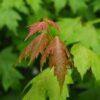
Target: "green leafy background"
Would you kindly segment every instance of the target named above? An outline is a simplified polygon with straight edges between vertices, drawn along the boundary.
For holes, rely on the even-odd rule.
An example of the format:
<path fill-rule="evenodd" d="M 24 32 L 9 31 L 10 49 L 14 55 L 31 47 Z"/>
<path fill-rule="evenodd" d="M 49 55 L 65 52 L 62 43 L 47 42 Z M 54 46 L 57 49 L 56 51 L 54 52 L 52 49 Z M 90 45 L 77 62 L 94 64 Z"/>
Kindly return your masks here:
<path fill-rule="evenodd" d="M 90 100 L 88 99 L 95 100 L 100 100 L 100 0 L 0 0 L 0 100 L 21 100 L 23 96 L 23 100 L 45 100 L 49 98 L 49 100 Z M 28 32 L 28 26 L 38 21 L 41 21 L 43 17 L 47 17 L 57 22 L 61 29 L 59 36 L 61 39 L 69 49 L 70 53 L 71 53 L 71 57 L 74 63 L 75 68 L 74 66 L 73 70 L 68 70 L 65 81 L 62 94 L 60 94 L 60 91 L 57 79 L 56 78 L 53 74 L 53 69 L 51 69 L 51 70 L 47 68 L 41 73 L 39 71 L 39 58 L 37 58 L 33 64 L 29 66 L 27 65 L 27 61 L 25 61 L 20 64 L 16 65 L 17 60 L 20 53 L 24 48 L 30 41 L 24 42 L 24 39 Z M 56 31 L 52 29 L 51 31 L 54 35 Z M 25 86 L 26 86 L 25 93 L 21 92 L 23 91 Z M 34 39 L 35 35 L 31 38 Z"/>

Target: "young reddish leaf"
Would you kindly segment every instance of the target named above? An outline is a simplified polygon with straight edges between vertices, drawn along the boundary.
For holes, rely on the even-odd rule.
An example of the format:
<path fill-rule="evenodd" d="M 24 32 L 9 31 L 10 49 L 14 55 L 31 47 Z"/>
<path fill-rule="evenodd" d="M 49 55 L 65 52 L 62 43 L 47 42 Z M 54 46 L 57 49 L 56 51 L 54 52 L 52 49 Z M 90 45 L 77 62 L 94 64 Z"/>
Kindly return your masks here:
<path fill-rule="evenodd" d="M 42 21 L 43 22 L 34 23 L 36 24 L 31 25 L 29 29 L 29 33 L 27 37 L 24 39 L 26 40 L 35 33 L 42 30 L 47 30 L 48 26 L 48 24 L 47 23 Z"/>
<path fill-rule="evenodd" d="M 56 36 L 53 41 L 49 44 L 44 53 L 42 57 L 40 63 L 41 61 L 41 65 L 43 65 L 43 64 L 46 60 L 46 59 L 49 55 L 49 65 L 52 67 L 54 67 L 54 73 L 57 77 L 58 80 L 61 88 L 62 88 L 65 78 L 66 72 L 66 65 L 70 62 L 68 60 L 68 56 L 66 51 L 66 47 L 64 45 L 59 39 L 60 38 Z"/>
<path fill-rule="evenodd" d="M 21 54 L 19 58 L 19 62 L 23 61 L 21 60 L 27 57 L 30 57 L 30 62 L 29 62 L 30 64 L 33 60 L 34 62 L 34 59 L 40 54 L 38 53 L 42 53 L 48 44 L 48 34 L 41 34 L 37 36 L 25 49 Z"/>
<path fill-rule="evenodd" d="M 48 29 L 48 25 L 50 25 L 58 30 L 60 30 L 58 25 L 54 22 L 52 20 L 44 19 L 44 21 L 40 22 L 34 24 L 29 27 L 29 32 L 28 36 L 24 39 L 26 40 L 35 33 L 40 31 L 47 30 Z"/>

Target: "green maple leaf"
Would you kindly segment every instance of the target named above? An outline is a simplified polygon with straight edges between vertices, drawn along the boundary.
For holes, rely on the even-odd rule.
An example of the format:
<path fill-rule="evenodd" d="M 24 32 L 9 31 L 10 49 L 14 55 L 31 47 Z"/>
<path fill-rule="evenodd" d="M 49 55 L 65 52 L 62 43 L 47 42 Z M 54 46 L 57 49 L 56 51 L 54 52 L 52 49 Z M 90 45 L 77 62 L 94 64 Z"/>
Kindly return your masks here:
<path fill-rule="evenodd" d="M 41 10 L 41 6 L 40 3 L 41 5 L 41 0 L 26 0 L 29 5 L 30 5 L 34 12 L 37 12 L 40 8 Z"/>
<path fill-rule="evenodd" d="M 63 40 L 66 45 L 79 41 L 77 39 L 78 32 L 76 31 L 79 30 L 81 26 L 80 18 L 72 19 L 74 18 L 62 18 L 64 19 L 60 19 L 58 22 L 59 27 L 60 25 L 61 31 L 60 38 Z"/>
<path fill-rule="evenodd" d="M 83 11 L 87 9 L 87 4 L 86 6 L 85 0 L 76 0 L 78 1 L 74 0 L 69 0 L 69 4 L 73 12 L 76 13 L 78 11 Z"/>
<path fill-rule="evenodd" d="M 21 20 L 21 18 L 18 13 L 11 9 L 9 9 L 1 8 L 0 11 L 0 15 L 1 13 L 0 18 L 0 28 L 1 28 L 6 25 L 9 29 L 15 32 L 16 32 L 16 27 L 18 27 L 18 20 Z"/>
<path fill-rule="evenodd" d="M 97 32 L 93 25 L 89 24 L 86 24 L 85 26 L 79 29 L 79 33 L 80 33 L 78 36 L 79 41 L 84 45 L 89 48 L 93 49 L 97 54 L 100 54 L 100 45 L 98 37 Z M 89 39 L 90 38 L 92 39 Z"/>
<path fill-rule="evenodd" d="M 61 0 L 63 1 L 57 0 L 53 0 L 55 8 L 57 13 L 64 7 L 65 7 L 65 6 L 67 2 L 67 0 Z"/>
<path fill-rule="evenodd" d="M 4 50 L 0 53 L 0 75 L 2 83 L 3 86 L 5 90 L 8 90 L 9 87 L 13 87 L 12 88 L 15 86 L 20 84 L 19 81 L 19 79 L 22 79 L 23 77 L 13 66 L 13 65 L 16 60 L 16 56 L 15 55 L 11 53 L 11 48 L 8 48 Z"/>
<path fill-rule="evenodd" d="M 71 52 L 74 57 L 74 64 L 76 68 L 77 66 L 77 69 L 81 75 L 83 77 L 85 73 L 86 73 L 89 68 L 91 68 L 94 75 L 97 80 L 100 80 L 100 71 L 99 73 L 100 69 L 100 57 L 95 53 L 89 49 L 79 44 L 77 44 L 73 46 L 71 50 Z"/>
<path fill-rule="evenodd" d="M 67 45 L 78 42 L 82 44 L 88 48 L 90 48 L 94 50 L 97 54 L 100 54 L 100 45 L 98 37 L 97 31 L 93 25 L 91 24 L 89 24 L 89 22 L 84 24 L 83 26 L 80 19 L 81 18 L 67 18 L 59 20 L 58 24 L 59 24 L 61 28 L 61 32 L 60 36 L 61 38 L 65 43 Z M 89 39 L 90 38 L 92 39 Z"/>
<path fill-rule="evenodd" d="M 49 69 L 49 68 L 45 70 L 39 75 L 30 81 L 26 88 L 31 85 L 31 87 L 27 94 L 24 96 L 23 100 L 46 100 L 46 96 L 47 97 L 51 100 L 66 100 L 66 97 L 70 96 L 68 94 L 68 89 L 67 84 L 73 83 L 72 82 L 72 80 L 70 75 L 65 76 L 67 77 L 64 84 L 63 89 L 61 95 L 60 92 L 60 88 L 59 84 L 57 80 L 57 77 L 55 76 L 54 75 L 53 69 Z"/>
<path fill-rule="evenodd" d="M 25 5 L 25 2 L 22 0 L 3 0 L 0 5 L 1 9 L 0 7 L 0 28 L 4 28 L 2 27 L 6 26 L 12 31 L 15 33 L 17 33 L 18 21 L 21 20 L 21 16 L 12 8 L 14 8 L 23 13 L 28 14 L 28 11 Z"/>
<path fill-rule="evenodd" d="M 23 13 L 28 14 L 28 10 L 26 6 L 25 7 L 25 3 L 24 0 L 3 0 L 2 5 L 3 8 L 15 8 L 22 12 Z"/>

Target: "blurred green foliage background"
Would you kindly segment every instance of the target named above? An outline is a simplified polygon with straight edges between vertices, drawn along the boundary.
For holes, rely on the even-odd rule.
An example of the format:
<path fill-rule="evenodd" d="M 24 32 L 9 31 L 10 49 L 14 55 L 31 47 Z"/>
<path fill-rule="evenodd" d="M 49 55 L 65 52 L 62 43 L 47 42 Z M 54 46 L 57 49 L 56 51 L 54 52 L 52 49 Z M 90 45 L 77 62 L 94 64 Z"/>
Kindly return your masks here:
<path fill-rule="evenodd" d="M 33 65 L 30 66 L 26 65 L 27 61 L 20 64 L 16 66 L 14 66 L 20 53 L 29 41 L 25 42 L 24 41 L 25 36 L 28 34 L 28 27 L 35 22 L 40 21 L 45 17 L 47 17 L 53 20 L 58 23 L 61 28 L 61 33 L 62 33 L 60 37 L 68 47 L 70 50 L 71 48 L 71 53 L 73 54 L 75 59 L 73 59 L 78 70 L 73 73 L 74 85 L 70 86 L 69 89 L 70 96 L 68 100 L 100 100 L 100 87 L 99 85 L 95 87 L 94 84 L 98 84 L 95 81 L 94 77 L 95 76 L 98 81 L 100 78 L 99 74 L 100 72 L 100 38 L 100 0 L 0 0 L 0 100 L 20 100 L 20 95 L 22 92 L 25 86 L 33 77 L 39 73 L 38 62 L 38 58 Z M 72 46 L 77 42 L 81 43 L 84 47 L 79 46 L 73 47 Z M 84 75 L 84 81 L 80 80 L 80 75 L 83 77 Z M 90 66 L 94 74 L 94 76 L 89 69 Z M 90 63 L 90 61 L 93 62 L 97 62 L 94 64 L 95 63 Z M 95 66 L 95 69 L 92 68 L 92 66 Z M 89 71 L 86 73 L 87 69 Z"/>

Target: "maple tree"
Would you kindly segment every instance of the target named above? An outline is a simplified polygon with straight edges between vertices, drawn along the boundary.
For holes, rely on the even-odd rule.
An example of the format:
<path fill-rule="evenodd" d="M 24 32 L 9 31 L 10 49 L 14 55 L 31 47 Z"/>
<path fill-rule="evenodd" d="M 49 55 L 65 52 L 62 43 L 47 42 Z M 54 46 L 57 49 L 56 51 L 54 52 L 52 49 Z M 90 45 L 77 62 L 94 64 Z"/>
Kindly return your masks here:
<path fill-rule="evenodd" d="M 54 100 L 90 100 L 88 99 L 95 100 L 100 100 L 100 41 L 100 0 L 41 0 L 0 0 L 0 100 L 4 100 L 8 99 L 12 100 L 14 99 L 21 100 L 20 95 L 23 90 L 23 87 L 28 83 L 25 90 L 25 94 L 23 98 L 25 100 L 49 100 L 47 99 Z M 23 52 L 19 58 L 19 62 L 22 62 L 16 66 L 14 66 L 20 52 Z M 27 26 L 29 29 L 29 33 L 26 37 L 27 30 Z M 71 71 L 69 65 L 75 67 Z M 53 20 L 46 19 L 45 16 Z M 28 40 L 23 42 L 23 39 Z M 58 74 L 58 69 L 61 74 Z M 65 53 L 65 49 L 68 51 Z M 23 61 L 23 59 L 27 59 Z M 63 67 L 60 66 L 63 65 Z"/>

